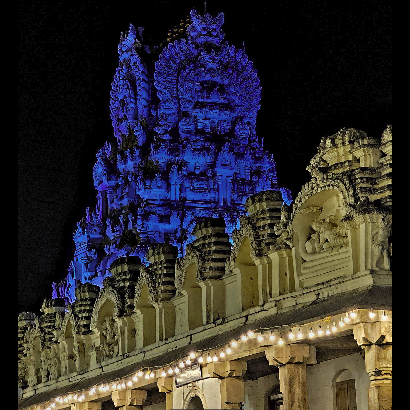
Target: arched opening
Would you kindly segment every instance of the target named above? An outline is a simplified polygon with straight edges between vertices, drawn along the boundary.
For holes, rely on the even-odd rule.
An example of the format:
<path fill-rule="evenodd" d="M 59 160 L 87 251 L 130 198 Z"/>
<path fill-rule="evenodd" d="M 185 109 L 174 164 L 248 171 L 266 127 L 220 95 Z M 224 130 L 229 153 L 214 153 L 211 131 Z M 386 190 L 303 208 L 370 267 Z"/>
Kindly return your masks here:
<path fill-rule="evenodd" d="M 192 264 L 187 267 L 185 277 L 185 281 L 182 289 L 186 292 L 186 294 L 188 301 L 187 307 L 188 311 L 188 326 L 189 330 L 199 327 L 204 325 L 203 318 L 202 288 L 199 285 L 196 280 L 197 268 L 197 264 Z"/>
<path fill-rule="evenodd" d="M 76 371 L 76 367 L 74 359 L 74 337 L 73 333 L 72 324 L 69 320 L 65 329 L 64 336 L 64 340 L 61 344 L 61 351 L 60 355 L 61 359 L 61 374 L 64 375 L 69 374 Z"/>
<path fill-rule="evenodd" d="M 241 285 L 242 307 L 242 311 L 252 308 L 259 305 L 258 275 L 258 270 L 250 255 L 251 251 L 250 238 L 245 238 L 239 249 L 236 261 L 236 265 L 241 274 Z"/>
<path fill-rule="evenodd" d="M 201 398 L 198 396 L 193 396 L 189 402 L 186 408 L 189 409 L 204 409 L 204 407 Z"/>
<path fill-rule="evenodd" d="M 346 369 L 342 369 L 335 375 L 332 382 L 333 394 L 333 408 L 336 410 L 342 410 L 346 409 L 353 410 L 357 410 L 356 385 L 354 376 L 350 370 Z"/>
<path fill-rule="evenodd" d="M 141 316 L 142 326 L 140 322 L 140 330 L 142 333 L 142 346 L 146 346 L 154 343 L 157 341 L 156 334 L 156 310 L 154 306 L 150 303 L 148 297 L 149 293 L 147 285 L 143 285 L 142 287 L 140 296 L 136 305 L 136 308 L 139 312 Z"/>

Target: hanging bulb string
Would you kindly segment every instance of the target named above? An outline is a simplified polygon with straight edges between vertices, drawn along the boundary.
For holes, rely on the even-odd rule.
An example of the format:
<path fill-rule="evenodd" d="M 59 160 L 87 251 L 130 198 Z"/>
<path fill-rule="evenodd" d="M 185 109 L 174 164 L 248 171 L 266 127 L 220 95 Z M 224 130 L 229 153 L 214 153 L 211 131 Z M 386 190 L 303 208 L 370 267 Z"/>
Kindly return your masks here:
<path fill-rule="evenodd" d="M 57 405 L 84 401 L 88 397 L 94 397 L 99 394 L 104 394 L 108 391 L 122 390 L 132 386 L 136 383 L 152 383 L 151 378 L 173 377 L 184 371 L 185 367 L 197 364 L 201 366 L 211 365 L 216 362 L 228 360 L 236 354 L 240 356 L 243 351 L 243 346 L 249 346 L 250 341 L 262 348 L 269 345 L 276 345 L 280 346 L 299 342 L 305 339 L 324 338 L 340 330 L 344 330 L 356 323 L 361 323 L 361 319 L 373 322 L 377 320 L 385 321 L 389 319 L 390 311 L 382 310 L 377 313 L 372 309 L 352 309 L 348 311 L 312 321 L 297 322 L 281 326 L 264 327 L 253 330 L 248 330 L 228 342 L 221 343 L 209 349 L 193 349 L 190 353 L 163 365 L 157 366 L 142 367 L 125 377 L 98 384 L 86 390 L 68 393 L 53 399 L 50 405 L 43 410 L 53 410 Z M 362 310 L 363 314 L 357 315 Z M 216 335 L 209 343 L 215 339 Z"/>

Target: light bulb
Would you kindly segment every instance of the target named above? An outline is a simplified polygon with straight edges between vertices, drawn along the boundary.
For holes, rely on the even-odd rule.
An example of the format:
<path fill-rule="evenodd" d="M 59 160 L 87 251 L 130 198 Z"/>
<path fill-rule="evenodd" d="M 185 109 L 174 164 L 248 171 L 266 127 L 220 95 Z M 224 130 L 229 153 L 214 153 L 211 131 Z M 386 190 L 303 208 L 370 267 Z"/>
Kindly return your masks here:
<path fill-rule="evenodd" d="M 385 321 L 388 319 L 388 316 L 387 316 L 385 311 L 383 311 L 383 313 L 381 317 L 382 320 Z"/>
<path fill-rule="evenodd" d="M 325 332 L 326 335 L 330 335 L 331 333 L 329 326 L 328 324 L 326 331 Z"/>
<path fill-rule="evenodd" d="M 91 390 L 90 388 L 89 394 L 91 395 L 95 394 L 96 390 L 97 389 L 93 388 Z"/>
<path fill-rule="evenodd" d="M 226 353 L 229 354 L 232 352 L 231 348 L 228 347 L 226 350 Z"/>
<path fill-rule="evenodd" d="M 154 378 L 155 377 L 155 373 L 153 372 L 150 373 L 150 378 Z M 125 386 L 124 385 L 124 387 L 125 387 Z"/>
<path fill-rule="evenodd" d="M 215 354 L 212 359 L 214 362 L 218 361 L 218 359 L 216 355 L 217 354 Z"/>
<path fill-rule="evenodd" d="M 307 335 L 311 338 L 313 338 L 315 335 L 312 328 L 311 327 L 309 334 Z"/>
<path fill-rule="evenodd" d="M 242 335 L 241 338 L 241 339 L 243 342 L 247 341 L 247 336 L 246 335 Z"/>
<path fill-rule="evenodd" d="M 179 365 L 180 368 L 183 368 L 184 366 L 184 362 L 180 362 Z"/>
<path fill-rule="evenodd" d="M 283 339 L 280 337 L 278 341 L 278 345 L 283 345 L 284 343 Z"/>
<path fill-rule="evenodd" d="M 167 372 L 163 371 L 162 370 L 161 377 L 166 377 L 166 373 Z"/>
<path fill-rule="evenodd" d="M 302 333 L 300 328 L 299 328 L 297 336 L 299 339 L 303 338 L 303 333 Z"/>
<path fill-rule="evenodd" d="M 117 387 L 115 383 L 111 386 L 112 391 L 113 389 L 114 391 Z"/>
<path fill-rule="evenodd" d="M 375 319 L 373 318 L 377 315 L 373 312 L 373 309 L 371 309 L 371 312 L 370 310 L 369 315 L 370 319 Z"/>
<path fill-rule="evenodd" d="M 232 341 L 231 344 L 232 347 L 236 347 L 237 346 L 237 342 L 236 341 Z"/>
<path fill-rule="evenodd" d="M 351 313 L 350 311 L 350 316 L 353 320 L 354 319 L 357 317 L 357 313 L 353 311 Z"/>
<path fill-rule="evenodd" d="M 207 358 L 207 362 L 211 362 L 212 360 L 211 356 L 208 356 Z"/>
<path fill-rule="evenodd" d="M 344 318 L 344 322 L 347 323 L 349 323 L 350 322 L 350 318 L 347 312 Z"/>
<path fill-rule="evenodd" d="M 189 358 L 184 362 L 188 365 L 190 365 L 191 364 L 191 360 Z"/>
<path fill-rule="evenodd" d="M 220 357 L 225 357 L 225 353 L 223 351 L 221 352 L 220 353 Z"/>
<path fill-rule="evenodd" d="M 294 339 L 294 335 L 292 330 L 291 329 L 289 335 L 288 333 L 288 338 L 292 340 Z"/>
<path fill-rule="evenodd" d="M 142 377 L 143 376 L 143 372 L 141 370 L 137 373 L 138 377 Z"/>
<path fill-rule="evenodd" d="M 137 375 L 135 375 L 132 380 L 135 382 L 139 381 L 138 380 L 138 379 Z"/>
<path fill-rule="evenodd" d="M 203 363 L 203 358 L 201 355 L 198 359 L 199 364 L 200 363 Z"/>
<path fill-rule="evenodd" d="M 271 341 L 275 340 L 275 334 L 274 336 L 273 334 L 269 336 L 269 340 Z"/>
<path fill-rule="evenodd" d="M 180 371 L 178 367 L 175 367 L 174 371 L 177 375 Z"/>
<path fill-rule="evenodd" d="M 149 379 L 150 377 L 150 375 L 148 371 L 145 375 L 145 379 Z"/>
<path fill-rule="evenodd" d="M 343 322 L 343 317 L 341 317 L 339 322 L 339 326 L 342 327 L 345 325 L 344 320 Z"/>
<path fill-rule="evenodd" d="M 324 332 L 323 331 L 320 325 L 319 324 L 319 328 L 317 332 L 318 336 L 322 336 Z"/>
<path fill-rule="evenodd" d="M 258 342 L 262 342 L 263 340 L 263 336 L 261 335 L 260 334 L 257 338 Z"/>
<path fill-rule="evenodd" d="M 332 331 L 335 332 L 337 331 L 337 328 L 335 322 L 333 322 Z"/>
<path fill-rule="evenodd" d="M 193 352 L 190 353 L 190 358 L 193 359 L 195 358 L 195 353 Z"/>
<path fill-rule="evenodd" d="M 252 338 L 254 336 L 254 332 L 252 331 L 248 331 L 247 335 L 248 335 L 249 338 Z"/>
<path fill-rule="evenodd" d="M 168 374 L 171 374 L 169 375 L 173 374 L 173 369 L 171 368 L 168 369 Z"/>
<path fill-rule="evenodd" d="M 131 387 L 133 383 L 132 382 L 131 380 L 127 382 L 127 384 L 130 388 Z"/>

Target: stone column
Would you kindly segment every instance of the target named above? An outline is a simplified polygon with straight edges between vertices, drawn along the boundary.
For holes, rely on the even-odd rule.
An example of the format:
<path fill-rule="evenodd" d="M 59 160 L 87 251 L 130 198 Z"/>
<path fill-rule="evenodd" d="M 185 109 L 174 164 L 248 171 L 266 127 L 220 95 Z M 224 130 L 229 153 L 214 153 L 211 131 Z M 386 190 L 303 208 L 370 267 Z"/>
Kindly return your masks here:
<path fill-rule="evenodd" d="M 112 392 L 112 396 L 111 397 L 113 402 L 116 407 L 119 407 L 119 410 L 142 410 L 142 406 L 145 400 L 147 395 L 147 390 L 133 389 L 131 390 L 126 390 L 116 391 Z"/>
<path fill-rule="evenodd" d="M 306 371 L 306 365 L 316 363 L 316 350 L 314 346 L 299 344 L 289 344 L 291 345 L 273 346 L 266 348 L 265 353 L 270 365 L 274 365 L 279 366 L 279 373 L 280 389 L 283 396 L 283 410 L 308 410 L 307 382 Z"/>
<path fill-rule="evenodd" d="M 161 377 L 157 379 L 157 385 L 160 393 L 161 392 L 165 392 L 166 394 L 166 410 L 172 410 L 173 408 L 173 378 L 171 377 Z"/>
<path fill-rule="evenodd" d="M 385 322 L 361 323 L 354 325 L 353 330 L 355 338 L 358 344 L 365 352 L 365 362 L 366 370 L 370 377 L 370 386 L 368 390 L 368 405 L 369 410 L 392 410 L 392 322 L 389 320 Z"/>
<path fill-rule="evenodd" d="M 243 375 L 245 374 L 247 367 L 247 361 L 233 360 L 235 361 L 219 362 L 212 362 L 203 367 L 203 377 L 216 377 L 221 379 L 221 409 L 240 409 L 245 400 Z"/>

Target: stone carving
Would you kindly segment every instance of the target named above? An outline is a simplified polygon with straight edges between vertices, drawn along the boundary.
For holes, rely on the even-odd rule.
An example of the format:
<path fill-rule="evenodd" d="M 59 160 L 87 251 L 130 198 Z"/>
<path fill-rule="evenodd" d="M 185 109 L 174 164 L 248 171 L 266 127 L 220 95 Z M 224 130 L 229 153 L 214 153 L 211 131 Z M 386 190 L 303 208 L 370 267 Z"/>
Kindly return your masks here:
<path fill-rule="evenodd" d="M 108 359 L 118 355 L 118 335 L 117 326 L 115 320 L 111 317 L 106 317 L 103 322 L 101 332 L 102 338 L 100 348 L 102 355 L 102 360 Z"/>
<path fill-rule="evenodd" d="M 309 253 L 317 253 L 329 250 L 340 250 L 343 246 L 347 246 L 349 242 L 348 236 L 346 228 L 339 224 L 340 221 L 333 217 L 328 217 L 323 219 L 318 219 L 311 222 L 310 225 L 314 232 L 310 236 L 310 237 L 305 244 L 306 251 Z"/>

